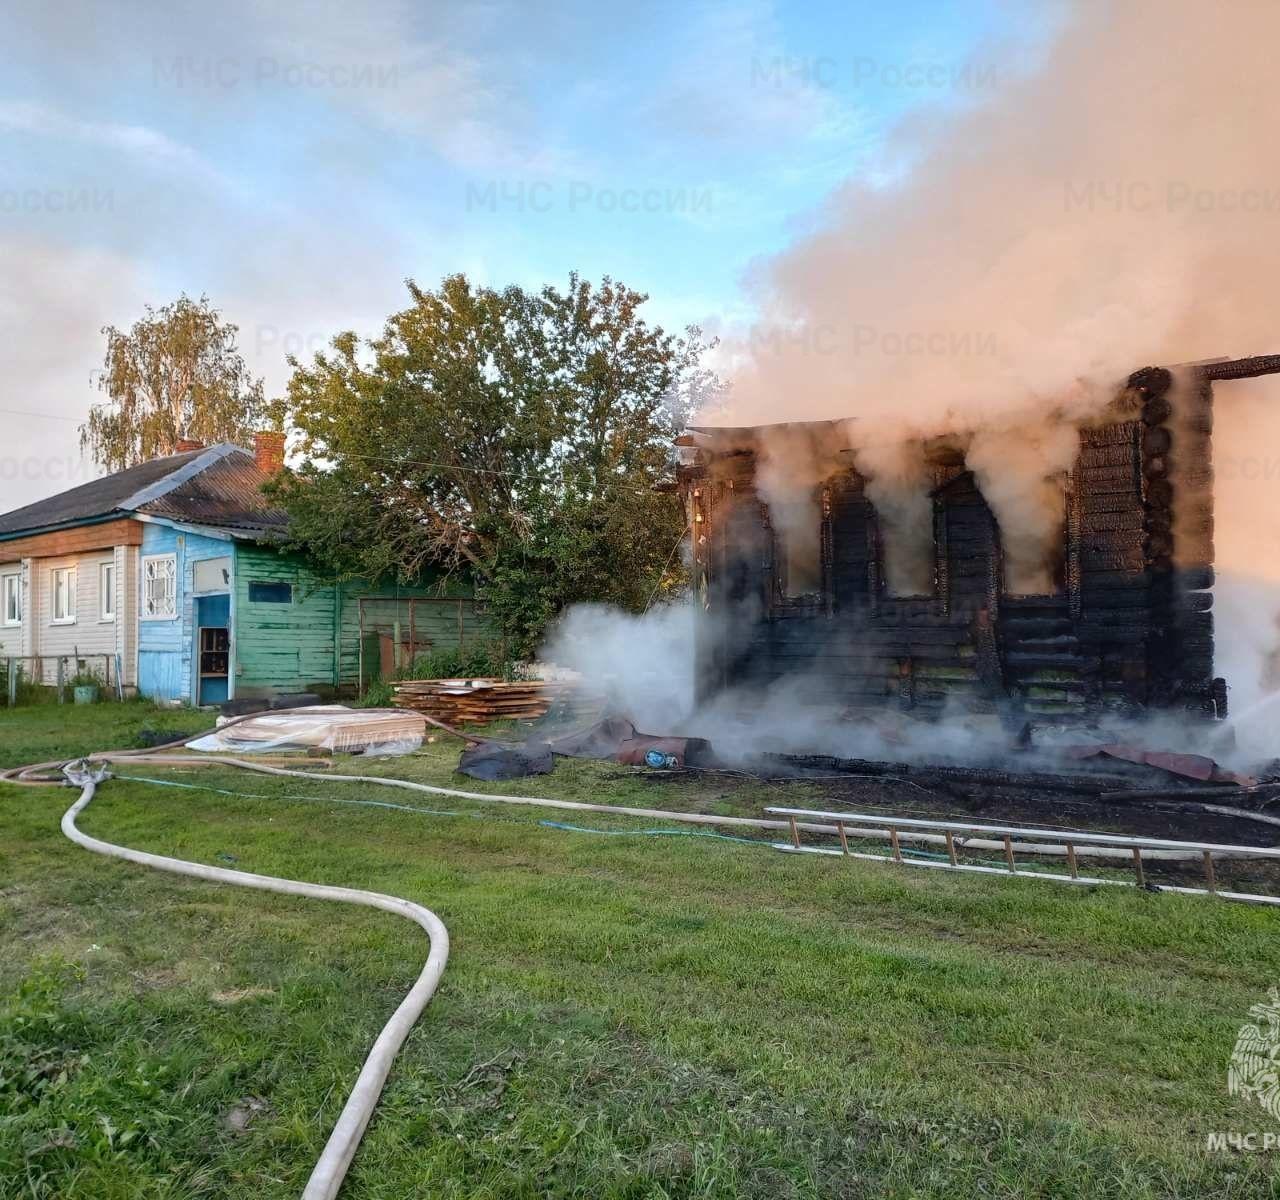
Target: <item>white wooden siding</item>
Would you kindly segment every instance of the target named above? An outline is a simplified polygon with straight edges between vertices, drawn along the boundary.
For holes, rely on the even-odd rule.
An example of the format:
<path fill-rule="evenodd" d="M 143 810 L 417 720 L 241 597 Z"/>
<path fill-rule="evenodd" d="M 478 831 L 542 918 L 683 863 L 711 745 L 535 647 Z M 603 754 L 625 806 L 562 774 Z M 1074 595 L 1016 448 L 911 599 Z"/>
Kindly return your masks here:
<path fill-rule="evenodd" d="M 0 656 L 9 655 L 18 655 L 22 654 L 23 626 L 8 626 L 3 623 L 4 613 L 0 607 Z M 19 560 L 12 562 L 0 562 L 0 580 L 11 574 L 22 574 L 22 564 Z M 4 596 L 0 589 L 0 605 L 3 605 Z"/>
<path fill-rule="evenodd" d="M 35 621 L 38 648 L 34 652 L 42 656 L 76 656 L 89 659 L 89 669 L 101 670 L 101 657 L 92 662 L 93 656 L 114 655 L 117 649 L 117 624 L 123 618 L 124 608 L 117 597 L 117 621 L 101 621 L 99 589 L 101 564 L 115 562 L 115 551 L 95 551 L 85 554 L 35 560 L 32 568 L 36 581 L 36 601 L 29 610 Z M 53 623 L 53 572 L 68 567 L 76 569 L 76 620 L 71 623 Z M 56 667 L 52 662 L 45 665 L 45 682 L 55 679 Z M 76 672 L 76 664 L 68 663 L 66 669 L 68 676 Z M 126 577 L 117 567 L 117 586 Z"/>

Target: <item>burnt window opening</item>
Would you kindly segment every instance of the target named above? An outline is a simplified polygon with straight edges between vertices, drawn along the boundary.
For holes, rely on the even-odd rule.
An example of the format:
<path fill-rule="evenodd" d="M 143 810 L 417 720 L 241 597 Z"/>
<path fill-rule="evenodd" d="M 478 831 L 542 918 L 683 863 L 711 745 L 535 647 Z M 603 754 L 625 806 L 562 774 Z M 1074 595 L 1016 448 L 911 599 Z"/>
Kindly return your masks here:
<path fill-rule="evenodd" d="M 816 523 L 790 532 L 786 540 L 784 565 L 785 593 L 789 598 L 818 594 L 822 588 L 822 574 L 820 552 L 820 528 Z"/>
<path fill-rule="evenodd" d="M 873 507 L 866 498 L 863 479 L 855 470 L 833 478 L 828 489 L 826 532 L 829 541 L 828 548 L 830 601 L 835 612 L 847 612 L 865 609 L 872 601 L 875 571 L 876 521 Z"/>
<path fill-rule="evenodd" d="M 961 464 L 958 469 L 948 470 L 947 477 L 932 492 L 935 557 L 935 598 L 940 614 L 966 619 L 965 614 L 993 605 L 999 564 L 999 535 L 994 517 L 972 474 Z"/>
<path fill-rule="evenodd" d="M 891 483 L 869 481 L 866 490 L 874 510 L 876 534 L 875 549 L 879 590 L 884 597 L 896 599 L 928 599 L 934 596 L 937 547 L 935 536 L 934 501 L 930 489 L 918 485 L 919 481 L 908 479 Z"/>
<path fill-rule="evenodd" d="M 780 591 L 785 599 L 811 598 L 823 593 L 822 534 L 823 518 L 819 492 L 815 491 L 809 495 L 792 500 L 776 502 L 770 507 L 770 518 L 774 531 Z"/>
<path fill-rule="evenodd" d="M 727 499 L 720 517 L 717 544 L 721 547 L 718 558 L 720 595 L 731 605 L 750 603 L 753 597 L 763 601 L 767 590 L 765 579 L 772 576 L 772 550 L 765 509 L 750 491 L 742 489 Z"/>
<path fill-rule="evenodd" d="M 1070 503 L 1067 477 L 1059 476 L 1045 480 L 1037 493 L 1026 496 L 1018 522 L 1012 526 L 1008 518 L 998 526 L 1004 593 L 1015 598 L 1060 597 L 1067 591 Z"/>
<path fill-rule="evenodd" d="M 911 514 L 908 520 L 893 519 L 877 509 L 879 538 L 880 575 L 885 595 L 891 598 L 911 599 L 932 598 L 934 591 L 936 545 L 931 501 L 921 524 L 920 514 Z"/>

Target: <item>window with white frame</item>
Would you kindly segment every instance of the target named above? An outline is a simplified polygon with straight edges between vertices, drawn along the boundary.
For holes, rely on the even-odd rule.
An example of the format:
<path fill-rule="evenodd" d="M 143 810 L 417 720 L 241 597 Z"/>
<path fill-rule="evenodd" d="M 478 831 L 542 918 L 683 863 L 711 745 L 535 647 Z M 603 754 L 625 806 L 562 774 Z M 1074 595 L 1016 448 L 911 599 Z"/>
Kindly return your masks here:
<path fill-rule="evenodd" d="M 51 573 L 52 624 L 69 624 L 76 622 L 76 582 L 77 573 L 75 567 L 54 568 Z"/>
<path fill-rule="evenodd" d="M 104 562 L 99 564 L 99 586 L 100 620 L 104 622 L 111 622 L 115 620 L 115 607 L 116 603 L 115 590 L 116 569 L 114 562 Z"/>
<path fill-rule="evenodd" d="M 176 555 L 146 556 L 142 558 L 142 620 L 174 619 L 177 615 L 176 600 Z"/>
<path fill-rule="evenodd" d="M 3 624 L 7 626 L 19 626 L 22 621 L 22 599 L 21 574 L 14 572 L 0 577 L 0 599 L 3 605 L 2 616 Z"/>

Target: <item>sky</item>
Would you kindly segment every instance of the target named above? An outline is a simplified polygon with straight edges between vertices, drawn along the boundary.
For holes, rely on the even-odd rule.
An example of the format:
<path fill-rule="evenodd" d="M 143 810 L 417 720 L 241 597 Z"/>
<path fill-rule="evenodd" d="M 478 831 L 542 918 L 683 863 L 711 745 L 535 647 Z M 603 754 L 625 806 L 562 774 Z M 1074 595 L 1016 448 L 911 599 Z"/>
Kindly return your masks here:
<path fill-rule="evenodd" d="M 696 323 L 710 335 L 752 322 L 753 277 L 817 223 L 840 188 L 899 181 L 913 166 L 889 153 L 894 129 L 993 101 L 1010 80 L 1031 69 L 1057 22 L 1053 5 L 905 0 L 895 3 L 657 3 L 633 6 L 567 3 L 308 3 L 9 0 L 0 13 L 0 493 L 3 512 L 93 477 L 77 446 L 103 357 L 103 325 L 129 326 L 149 305 L 204 294 L 239 328 L 242 353 L 273 396 L 284 389 L 287 354 L 308 356 L 345 328 L 371 335 L 406 299 L 406 277 L 428 286 L 458 270 L 480 283 L 562 284 L 573 269 L 592 279 L 609 275 L 649 294 L 648 317 L 670 329 Z"/>

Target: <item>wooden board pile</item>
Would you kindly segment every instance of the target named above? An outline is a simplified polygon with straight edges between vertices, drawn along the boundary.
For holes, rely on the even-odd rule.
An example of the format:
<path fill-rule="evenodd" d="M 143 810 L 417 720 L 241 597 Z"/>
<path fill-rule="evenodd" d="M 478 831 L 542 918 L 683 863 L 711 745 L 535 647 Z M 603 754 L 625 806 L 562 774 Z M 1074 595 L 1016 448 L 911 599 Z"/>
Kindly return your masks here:
<path fill-rule="evenodd" d="M 569 681 L 505 681 L 489 678 L 467 679 L 406 680 L 393 684 L 393 702 L 397 707 L 411 709 L 450 725 L 485 724 L 499 720 L 543 718 L 554 706 L 558 715 L 567 708 L 577 712 L 582 699 L 576 684 Z"/>

